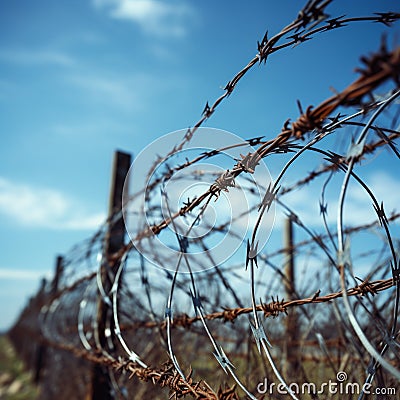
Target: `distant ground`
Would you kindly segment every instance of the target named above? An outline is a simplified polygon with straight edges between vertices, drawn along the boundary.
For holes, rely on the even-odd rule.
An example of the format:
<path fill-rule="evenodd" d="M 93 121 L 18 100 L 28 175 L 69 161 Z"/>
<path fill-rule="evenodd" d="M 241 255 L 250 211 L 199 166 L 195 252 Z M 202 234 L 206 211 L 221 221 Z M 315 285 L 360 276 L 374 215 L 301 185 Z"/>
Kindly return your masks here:
<path fill-rule="evenodd" d="M 24 372 L 23 363 L 18 358 L 10 343 L 5 335 L 0 335 L 0 400 L 33 400 L 38 399 L 38 390 L 31 382 L 31 375 L 25 371 Z"/>

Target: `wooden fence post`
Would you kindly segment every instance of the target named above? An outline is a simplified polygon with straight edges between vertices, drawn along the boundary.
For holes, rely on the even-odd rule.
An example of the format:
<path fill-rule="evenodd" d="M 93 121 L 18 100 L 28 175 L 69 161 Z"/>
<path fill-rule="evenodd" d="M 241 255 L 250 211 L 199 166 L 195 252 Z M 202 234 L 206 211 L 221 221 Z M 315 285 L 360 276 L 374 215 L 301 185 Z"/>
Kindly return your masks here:
<path fill-rule="evenodd" d="M 42 372 L 45 367 L 47 348 L 43 343 L 39 343 L 36 353 L 34 371 L 34 380 L 35 384 L 39 384 L 41 379 Z M 48 296 L 50 296 L 50 302 L 57 292 L 60 278 L 62 274 L 63 264 L 63 256 L 58 256 L 56 260 L 56 266 L 55 273 Z M 46 296 L 45 291 L 45 279 L 42 283 L 42 287 L 39 291 L 43 292 L 42 296 Z"/>
<path fill-rule="evenodd" d="M 109 293 L 112 287 L 115 275 L 118 265 L 110 260 L 112 255 L 119 251 L 124 246 L 125 234 L 125 227 L 122 212 L 122 199 L 125 180 L 131 164 L 131 155 L 117 150 L 114 155 L 110 192 L 108 216 L 109 223 L 104 245 L 104 264 L 101 271 L 101 280 L 105 293 Z M 97 324 L 98 340 L 102 349 L 103 348 L 113 352 L 108 343 L 115 343 L 115 339 L 114 326 L 112 318 L 112 311 L 109 305 L 103 299 L 100 294 L 97 306 Z M 98 364 L 93 365 L 90 399 L 95 400 L 109 400 L 114 398 L 112 391 L 112 386 L 107 368 Z M 111 320 L 111 329 L 107 327 L 107 323 Z"/>
<path fill-rule="evenodd" d="M 63 263 L 64 261 L 62 256 L 60 255 L 58 255 L 56 261 L 56 266 L 55 275 L 52 283 L 51 292 L 51 296 L 55 296 L 57 293 L 59 286 L 60 279 L 62 275 L 63 269 Z"/>
<path fill-rule="evenodd" d="M 299 367 L 298 348 L 298 340 L 299 338 L 297 314 L 295 308 L 291 308 L 285 322 L 285 340 L 283 348 L 284 350 L 284 365 L 283 372 L 286 377 L 295 377 Z M 294 243 L 293 222 L 290 217 L 285 220 L 284 231 L 284 243 L 285 253 L 284 272 L 285 278 L 284 282 L 285 300 L 289 301 L 296 298 L 294 255 Z"/>

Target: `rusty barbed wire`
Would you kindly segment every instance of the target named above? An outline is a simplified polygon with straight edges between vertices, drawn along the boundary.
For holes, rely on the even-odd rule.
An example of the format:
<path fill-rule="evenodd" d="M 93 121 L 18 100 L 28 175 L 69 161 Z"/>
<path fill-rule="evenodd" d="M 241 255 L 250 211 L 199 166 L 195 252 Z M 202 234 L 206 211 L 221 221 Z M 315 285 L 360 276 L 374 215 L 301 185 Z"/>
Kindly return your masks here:
<path fill-rule="evenodd" d="M 287 301 L 283 300 L 275 300 L 257 305 L 256 309 L 264 314 L 264 318 L 275 317 L 282 313 L 287 314 L 287 310 L 293 307 L 311 304 L 326 303 L 343 296 L 343 292 L 340 291 L 321 296 L 319 290 L 311 296 L 306 298 Z M 364 280 L 358 285 L 352 288 L 347 291 L 348 296 L 364 296 L 368 294 L 377 294 L 394 286 L 395 282 L 390 278 L 385 280 L 373 281 Z M 238 317 L 244 314 L 248 314 L 252 312 L 252 307 L 246 307 L 238 308 L 225 308 L 221 311 L 203 315 L 205 319 L 210 320 L 220 319 L 224 322 L 229 322 L 233 323 Z M 190 318 L 187 314 L 183 314 L 174 316 L 174 327 L 181 327 L 185 329 L 189 328 L 195 323 L 200 321 L 200 317 L 194 317 Z M 134 326 L 127 326 L 122 329 L 126 330 L 138 328 L 146 328 L 165 327 L 165 321 L 159 322 L 144 320 L 146 321 L 137 321 Z"/>
<path fill-rule="evenodd" d="M 144 194 L 148 208 L 133 211 L 145 215 L 153 222 L 147 226 L 139 223 L 129 242 L 113 253 L 104 250 L 111 226 L 123 218 L 125 212 L 115 208 L 93 237 L 73 249 L 65 258 L 61 274 L 53 282 L 45 283 L 24 310 L 9 335 L 28 365 L 41 377 L 43 398 L 55 398 L 53 387 L 61 387 L 66 371 L 75 384 L 75 396 L 86 399 L 92 383 L 87 372 L 94 363 L 110 381 L 110 398 L 125 398 L 133 393 L 143 399 L 167 395 L 171 398 L 222 399 L 263 398 L 257 390 L 260 376 L 287 388 L 287 396 L 297 399 L 288 382 L 295 378 L 309 383 L 311 378 L 306 362 L 319 362 L 324 373 L 341 371 L 352 362 L 348 378 L 361 383 L 395 383 L 399 369 L 398 317 L 400 304 L 400 265 L 398 260 L 399 238 L 395 234 L 400 215 L 396 209 L 386 210 L 386 199 L 376 195 L 363 172 L 363 161 L 373 161 L 378 149 L 386 149 L 396 162 L 400 156 L 396 146 L 400 133 L 394 126 L 400 115 L 394 98 L 400 94 L 400 48 L 388 49 L 384 40 L 378 51 L 361 59 L 363 65 L 356 80 L 316 106 L 303 109 L 299 101 L 300 116 L 294 121 L 287 120 L 276 137 L 257 136 L 176 161 L 172 156 L 184 148 L 216 110 L 221 102 L 232 94 L 240 81 L 254 66 L 265 63 L 273 53 L 298 45 L 321 33 L 364 21 L 390 26 L 400 19 L 400 13 L 385 12 L 366 17 L 329 17 L 325 11 L 331 0 L 310 0 L 291 23 L 270 39 L 267 32 L 257 46 L 257 55 L 226 84 L 222 95 L 213 103 L 206 103 L 201 118 L 167 154 L 150 166 L 149 177 L 155 170 L 154 165 L 163 165 L 145 188 L 138 188 L 128 197 L 131 204 Z M 301 238 L 290 248 L 269 245 L 261 250 L 260 235 L 266 228 L 264 222 L 274 207 L 280 220 L 289 217 Z M 352 180 L 371 203 L 371 218 L 347 224 L 343 215 L 346 196 L 341 194 L 338 201 L 328 195 L 329 190 L 344 193 Z M 219 264 L 208 251 L 213 245 L 206 235 L 194 238 L 189 235 L 200 221 L 213 237 L 220 235 L 244 239 L 231 261 Z M 187 170 L 193 181 L 208 182 L 206 188 L 173 209 L 168 184 Z M 246 210 L 234 203 L 232 218 L 210 223 L 205 216 L 207 211 L 240 188 L 249 196 Z M 284 267 L 289 249 L 299 260 L 297 283 L 304 284 L 287 293 Z M 201 161 L 214 159 L 233 148 L 238 154 L 229 165 L 212 171 L 196 167 Z M 290 196 L 306 192 L 307 185 L 312 186 L 315 209 L 322 222 L 317 226 L 301 208 L 312 204 L 307 197 L 293 203 Z M 276 180 L 255 182 L 255 177 L 268 157 L 274 157 L 278 171 Z M 169 232 L 177 256 L 168 255 L 151 240 Z M 252 236 L 245 238 L 229 226 L 231 222 L 239 222 L 248 216 Z M 314 163 L 309 170 L 291 174 L 298 161 L 308 156 Z M 155 263 L 163 267 L 157 270 L 140 250 L 139 245 L 153 247 Z M 337 203 L 337 228 L 328 216 L 328 207 Z M 282 326 L 301 315 L 296 332 Z M 106 320 L 103 327 L 98 322 L 99 304 L 105 310 Z M 200 273 L 194 268 L 207 262 L 215 268 Z M 388 94 L 377 96 L 376 90 L 383 87 Z M 348 131 L 360 132 L 356 141 Z M 348 146 L 335 143 L 338 137 Z M 191 257 L 200 249 L 199 257 Z M 298 365 L 292 372 L 289 365 Z"/>
<path fill-rule="evenodd" d="M 170 224 L 173 219 L 193 211 L 197 207 L 204 201 L 211 196 L 218 197 L 220 192 L 228 190 L 229 187 L 233 187 L 235 178 L 244 172 L 248 172 L 249 162 L 252 170 L 260 161 L 264 157 L 283 146 L 293 136 L 298 139 L 312 130 L 321 128 L 322 121 L 332 114 L 339 106 L 354 105 L 353 102 L 372 92 L 372 90 L 387 79 L 392 78 L 395 72 L 397 80 L 400 76 L 400 48 L 397 49 L 390 53 L 386 53 L 386 48 L 384 45 L 380 50 L 385 52 L 379 56 L 375 54 L 371 57 L 371 62 L 378 65 L 377 58 L 382 61 L 381 67 L 376 74 L 371 77 L 367 74 L 362 76 L 340 93 L 326 100 L 314 109 L 310 106 L 305 113 L 300 116 L 292 125 L 289 130 L 286 122 L 282 131 L 276 138 L 265 142 L 259 147 L 255 153 L 245 156 L 245 164 L 243 164 L 243 160 L 238 162 L 231 171 L 227 170 L 218 177 L 213 185 L 204 193 L 184 206 L 179 211 L 155 225 L 140 233 L 132 240 L 136 241 L 153 235 L 157 235 Z M 122 250 L 120 254 L 125 253 L 132 244 L 128 244 L 127 247 Z M 117 261 L 121 255 L 115 255 Z"/>

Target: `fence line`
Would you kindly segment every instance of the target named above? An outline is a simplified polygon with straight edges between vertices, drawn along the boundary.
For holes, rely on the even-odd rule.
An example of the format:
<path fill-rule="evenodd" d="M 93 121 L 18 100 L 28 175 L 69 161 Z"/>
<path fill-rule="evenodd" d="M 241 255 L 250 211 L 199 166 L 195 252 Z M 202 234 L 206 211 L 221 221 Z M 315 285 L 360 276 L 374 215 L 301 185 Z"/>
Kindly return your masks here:
<path fill-rule="evenodd" d="M 374 193 L 363 160 L 374 161 L 379 149 L 387 149 L 393 166 L 400 156 L 397 149 L 400 88 L 400 48 L 389 50 L 384 41 L 376 53 L 362 58 L 363 68 L 358 70 L 360 76 L 343 90 L 304 111 L 299 101 L 300 115 L 295 122 L 286 121 L 274 138 L 256 137 L 197 153 L 188 152 L 183 163 L 180 154 L 190 150 L 189 143 L 207 134 L 203 125 L 255 65 L 264 63 L 274 53 L 303 43 L 316 35 L 359 22 L 381 23 L 389 27 L 400 18 L 400 13 L 385 12 L 366 17 L 329 17 L 325 9 L 332 1 L 310 0 L 291 23 L 269 39 L 267 33 L 258 45 L 258 54 L 227 83 L 223 93 L 211 106 L 207 103 L 200 120 L 162 155 L 148 165 L 146 186 L 125 188 L 126 201 L 121 205 L 123 179 L 117 183 L 107 220 L 94 236 L 58 260 L 54 280 L 43 286 L 31 300 L 9 333 L 10 338 L 29 367 L 34 370 L 41 387 L 41 398 L 82 398 L 89 399 L 160 398 L 168 393 L 175 398 L 190 396 L 201 399 L 263 398 L 257 387 L 264 378 L 286 389 L 286 396 L 276 397 L 298 399 L 289 382 L 325 382 L 346 370 L 348 382 L 400 389 L 398 310 L 400 306 L 400 264 L 398 258 L 399 237 L 395 235 L 400 215 L 395 209 L 386 212 L 382 199 Z M 263 234 L 276 241 L 273 233 L 268 233 L 268 219 L 275 211 L 278 225 L 288 217 L 299 238 L 294 244 L 291 239 L 281 248 L 268 245 L 262 250 Z M 353 215 L 344 214 L 352 193 L 363 193 L 371 206 L 372 221 L 353 208 Z M 213 248 L 226 237 L 240 242 L 232 259 L 220 263 Z M 258 174 L 268 158 L 273 158 L 280 169 L 274 181 Z M 200 183 L 196 196 L 182 189 L 176 202 L 177 186 L 186 184 L 189 176 L 190 185 Z M 125 178 L 131 158 L 125 154 L 125 167 L 119 176 Z M 251 229 L 245 236 L 241 230 L 245 217 Z M 230 200 L 232 217 L 226 217 L 225 200 Z M 301 160 L 314 162 L 307 171 L 302 171 Z M 228 151 L 236 155 L 227 162 L 219 158 Z M 247 196 L 246 208 L 237 195 L 240 189 Z M 336 211 L 336 222 L 328 214 L 328 206 Z M 66 375 L 74 384 L 73 391 L 65 382 Z M 124 244 L 125 225 L 131 240 Z M 285 272 L 284 266 L 288 256 L 293 260 Z M 351 138 L 350 128 L 358 133 L 358 139 Z M 207 170 L 204 160 L 218 168 Z M 319 214 L 321 223 L 315 224 L 314 214 Z M 388 93 L 378 98 L 377 88 Z M 313 207 L 317 210 L 313 215 L 304 211 Z M 218 215 L 210 221 L 211 209 Z M 390 199 L 391 187 L 383 194 Z M 131 217 L 135 220 L 132 229 L 128 222 Z M 334 398 L 325 392 L 321 398 Z"/>

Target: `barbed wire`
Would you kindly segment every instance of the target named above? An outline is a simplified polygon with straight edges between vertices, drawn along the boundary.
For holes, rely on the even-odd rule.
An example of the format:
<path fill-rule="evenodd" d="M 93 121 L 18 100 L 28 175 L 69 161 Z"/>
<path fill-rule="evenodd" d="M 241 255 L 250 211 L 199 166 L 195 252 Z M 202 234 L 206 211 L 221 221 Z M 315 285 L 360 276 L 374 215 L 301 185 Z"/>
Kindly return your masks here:
<path fill-rule="evenodd" d="M 257 390 L 261 375 L 285 388 L 287 397 L 299 399 L 289 383 L 291 379 L 310 383 L 314 378 L 307 362 L 318 362 L 325 373 L 343 371 L 350 361 L 354 366 L 347 377 L 361 384 L 398 385 L 400 366 L 398 317 L 400 304 L 400 264 L 398 258 L 399 238 L 395 234 L 400 215 L 394 208 L 388 213 L 363 172 L 365 162 L 377 156 L 377 149 L 387 149 L 394 163 L 400 156 L 396 146 L 400 133 L 394 126 L 400 114 L 396 104 L 400 95 L 400 47 L 389 50 L 384 40 L 376 53 L 363 57 L 358 78 L 341 91 L 305 111 L 298 101 L 300 115 L 295 121 L 285 120 L 282 130 L 271 139 L 259 136 L 189 155 L 184 162 L 174 155 L 183 152 L 194 138 L 205 134 L 202 127 L 254 66 L 265 63 L 273 53 L 301 44 L 319 34 L 361 22 L 381 23 L 389 27 L 400 18 L 400 13 L 385 12 L 365 17 L 329 17 L 325 11 L 331 0 L 310 0 L 291 23 L 270 39 L 267 33 L 257 45 L 257 54 L 225 86 L 224 93 L 211 104 L 207 102 L 201 117 L 166 154 L 149 165 L 146 186 L 131 192 L 123 209 L 116 208 L 94 236 L 72 250 L 64 259 L 62 273 L 52 282 L 44 285 L 27 306 L 8 335 L 31 367 L 41 369 L 45 361 L 42 398 L 54 398 L 51 386 L 62 380 L 60 360 L 76 383 L 76 397 L 85 398 L 92 384 L 83 370 L 94 362 L 110 382 L 110 398 L 127 398 L 130 393 L 141 393 L 141 398 L 154 398 L 167 388 L 171 398 L 223 399 L 262 398 Z M 262 235 L 274 237 L 266 220 L 274 214 L 278 224 L 287 217 L 301 238 L 291 245 L 262 247 Z M 354 184 L 364 194 L 371 208 L 369 217 L 354 224 L 346 223 L 345 207 Z M 111 230 L 124 217 L 131 240 L 117 250 L 106 251 Z M 203 184 L 195 196 L 176 203 L 173 184 L 184 184 L 187 178 Z M 221 262 L 213 249 L 222 236 L 238 241 L 237 254 Z M 303 209 L 312 205 L 293 202 L 293 196 L 311 190 L 320 222 L 315 224 Z M 208 212 L 223 206 L 226 197 L 232 202 L 232 216 L 209 221 Z M 291 253 L 301 265 L 295 281 L 291 281 L 284 268 Z M 274 181 L 259 172 L 271 156 L 277 161 L 278 171 Z M 205 168 L 203 161 L 218 163 L 218 157 L 231 151 L 236 155 L 212 170 Z M 306 172 L 302 171 L 298 161 L 308 158 L 315 163 Z M 246 194 L 246 208 L 234 196 L 240 189 Z M 328 217 L 328 204 L 336 210 L 336 224 Z M 127 220 L 132 214 L 136 219 L 134 230 L 129 230 Z M 240 229 L 245 217 L 250 230 L 244 234 Z M 349 128 L 359 132 L 357 140 L 350 137 Z M 334 141 L 339 137 L 348 147 L 337 146 Z M 206 233 L 193 236 L 199 224 Z M 135 207 L 143 196 L 146 207 Z M 376 95 L 377 88 L 386 90 L 386 95 Z M 139 387 L 133 377 L 148 384 Z M 361 249 L 356 260 L 351 259 L 357 249 Z M 338 194 L 337 199 L 330 197 L 329 192 Z M 147 259 L 147 248 L 153 257 Z M 295 287 L 299 281 L 305 288 Z M 43 348 L 51 349 L 44 356 Z"/>

